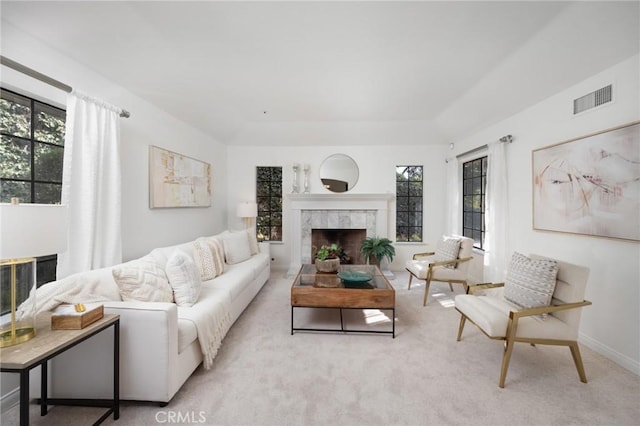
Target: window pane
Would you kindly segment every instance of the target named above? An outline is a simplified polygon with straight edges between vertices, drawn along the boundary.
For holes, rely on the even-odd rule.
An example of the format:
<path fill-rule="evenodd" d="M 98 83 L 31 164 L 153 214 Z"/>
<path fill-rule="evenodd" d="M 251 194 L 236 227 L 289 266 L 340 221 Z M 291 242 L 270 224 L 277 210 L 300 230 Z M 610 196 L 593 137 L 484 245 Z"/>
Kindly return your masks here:
<path fill-rule="evenodd" d="M 478 212 L 482 211 L 482 196 L 478 195 L 476 195 L 472 197 L 473 201 L 473 210 L 474 212 Z"/>
<path fill-rule="evenodd" d="M 474 239 L 474 246 L 482 249 L 485 229 L 484 220 L 487 157 L 482 157 L 463 164 L 463 180 L 462 184 L 463 196 L 463 234 Z"/>
<path fill-rule="evenodd" d="M 62 173 L 64 149 L 60 146 L 51 145 L 39 143 L 35 143 L 35 150 L 34 154 L 35 160 L 35 180 L 54 182 L 62 183 Z"/>
<path fill-rule="evenodd" d="M 30 142 L 20 139 L 2 136 L 0 140 L 0 178 L 27 179 L 31 179 L 31 164 L 30 160 L 31 154 Z"/>
<path fill-rule="evenodd" d="M 409 183 L 409 195 L 413 197 L 422 197 L 422 190 L 423 186 L 422 185 L 422 181 L 417 182 L 413 181 Z"/>
<path fill-rule="evenodd" d="M 482 192 L 482 179 L 481 177 L 477 177 L 472 179 L 473 194 L 481 194 Z"/>
<path fill-rule="evenodd" d="M 30 105 L 31 103 L 29 99 L 8 91 L 2 90 L 0 93 L 0 131 L 4 133 L 27 138 L 31 138 L 31 110 Z"/>
<path fill-rule="evenodd" d="M 420 197 L 413 197 L 409 199 L 409 203 L 408 210 L 414 212 L 422 212 L 422 205 L 423 207 L 422 198 Z"/>
<path fill-rule="evenodd" d="M 61 197 L 61 191 L 62 185 L 60 184 L 39 183 L 35 183 L 35 198 L 33 202 L 43 204 L 53 204 L 60 203 Z"/>
<path fill-rule="evenodd" d="M 408 231 L 408 227 L 404 226 L 397 226 L 396 235 L 396 240 L 399 241 L 407 241 L 409 240 Z"/>
<path fill-rule="evenodd" d="M 408 181 L 398 181 L 396 184 L 396 194 L 399 196 L 405 196 L 409 194 L 409 185 Z"/>
<path fill-rule="evenodd" d="M 39 141 L 54 143 L 60 145 L 64 145 L 65 127 L 65 112 L 56 108 L 36 102 L 35 105 L 35 113 L 34 138 Z"/>
<path fill-rule="evenodd" d="M 397 215 L 396 222 L 396 226 L 398 227 L 405 226 L 409 224 L 409 213 L 407 212 L 398 212 Z"/>
<path fill-rule="evenodd" d="M 257 229 L 257 233 L 259 240 L 272 241 L 282 241 L 282 167 L 256 167 L 256 196 L 258 207 L 258 216 L 256 220 Z"/>
<path fill-rule="evenodd" d="M 409 208 L 409 198 L 407 197 L 397 197 L 396 200 L 396 210 L 399 212 L 404 212 L 408 210 Z"/>
<path fill-rule="evenodd" d="M 422 241 L 422 235 L 421 237 L 422 231 L 422 227 L 410 227 L 409 230 L 409 238 L 408 240 L 412 242 L 418 242 Z"/>
<path fill-rule="evenodd" d="M 31 189 L 30 182 L 19 182 L 0 180 L 0 202 L 11 202 L 11 198 L 16 197 L 22 202 L 31 202 Z"/>

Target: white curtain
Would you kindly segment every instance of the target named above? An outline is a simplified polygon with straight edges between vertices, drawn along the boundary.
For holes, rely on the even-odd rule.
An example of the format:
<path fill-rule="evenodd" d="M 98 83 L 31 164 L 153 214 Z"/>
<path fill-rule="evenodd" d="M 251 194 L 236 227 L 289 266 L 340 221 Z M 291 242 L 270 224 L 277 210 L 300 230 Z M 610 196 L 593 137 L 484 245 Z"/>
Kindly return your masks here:
<path fill-rule="evenodd" d="M 484 280 L 492 282 L 504 282 L 510 251 L 508 245 L 507 225 L 508 205 L 508 186 L 506 158 L 506 143 L 497 141 L 488 145 L 488 166 L 487 173 L 485 218 L 484 269 Z"/>
<path fill-rule="evenodd" d="M 113 265 L 122 262 L 121 237 L 121 180 L 119 138 L 119 115 L 122 110 L 74 91 L 67 96 L 67 108 L 61 203 L 68 205 L 68 238 L 67 251 L 58 255 L 57 278 L 63 278 L 74 273 Z"/>
<path fill-rule="evenodd" d="M 448 159 L 446 167 L 446 189 L 447 193 L 446 212 L 446 230 L 447 235 L 461 235 L 461 193 L 459 173 L 459 162 L 455 159 Z"/>

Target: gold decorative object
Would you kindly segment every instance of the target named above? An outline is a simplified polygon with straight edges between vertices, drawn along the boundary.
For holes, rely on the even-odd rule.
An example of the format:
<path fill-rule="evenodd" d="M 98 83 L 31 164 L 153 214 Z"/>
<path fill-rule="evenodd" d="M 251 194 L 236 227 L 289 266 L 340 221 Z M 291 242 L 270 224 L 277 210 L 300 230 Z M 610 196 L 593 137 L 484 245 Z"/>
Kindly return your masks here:
<path fill-rule="evenodd" d="M 35 319 L 36 309 L 35 291 L 36 287 L 36 257 L 63 252 L 66 248 L 66 207 L 58 205 L 30 204 L 19 204 L 15 199 L 10 203 L 0 203 L 0 274 L 0 347 L 6 347 L 26 342 L 36 335 Z"/>

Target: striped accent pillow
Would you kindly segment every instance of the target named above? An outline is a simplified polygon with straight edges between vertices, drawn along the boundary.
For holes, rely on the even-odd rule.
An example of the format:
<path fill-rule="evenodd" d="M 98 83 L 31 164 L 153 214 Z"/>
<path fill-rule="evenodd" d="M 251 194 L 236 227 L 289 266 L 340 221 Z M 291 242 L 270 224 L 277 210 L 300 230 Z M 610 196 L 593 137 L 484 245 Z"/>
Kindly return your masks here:
<path fill-rule="evenodd" d="M 202 281 L 210 280 L 220 275 L 224 272 L 224 251 L 222 241 L 215 237 L 203 237 L 197 239 L 194 243 L 194 259 L 200 271 Z"/>
<path fill-rule="evenodd" d="M 504 289 L 504 295 L 505 299 L 521 308 L 529 308 L 545 306 L 549 306 L 555 289 L 558 270 L 558 265 L 556 261 L 544 259 L 532 259 L 515 251 L 511 259 L 507 273 Z M 539 318 L 546 319 L 548 314 L 542 314 Z"/>

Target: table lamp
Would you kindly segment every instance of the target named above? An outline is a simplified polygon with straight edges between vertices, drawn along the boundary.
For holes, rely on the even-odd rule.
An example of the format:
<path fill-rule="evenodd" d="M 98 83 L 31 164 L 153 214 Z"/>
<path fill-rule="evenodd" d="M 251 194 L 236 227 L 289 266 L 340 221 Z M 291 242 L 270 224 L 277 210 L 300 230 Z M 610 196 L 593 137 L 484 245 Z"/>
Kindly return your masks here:
<path fill-rule="evenodd" d="M 253 218 L 257 217 L 257 204 L 254 202 L 242 202 L 237 205 L 237 216 L 245 219 L 245 227 L 250 229 L 252 222 Z"/>
<path fill-rule="evenodd" d="M 28 341 L 36 335 L 35 319 L 36 315 L 35 291 L 36 287 L 36 257 L 40 256 L 60 253 L 66 250 L 67 236 L 67 211 L 66 206 L 46 204 L 20 204 L 12 198 L 12 203 L 0 203 L 0 347 L 11 346 Z"/>

